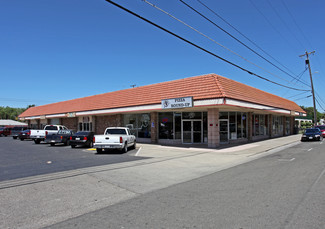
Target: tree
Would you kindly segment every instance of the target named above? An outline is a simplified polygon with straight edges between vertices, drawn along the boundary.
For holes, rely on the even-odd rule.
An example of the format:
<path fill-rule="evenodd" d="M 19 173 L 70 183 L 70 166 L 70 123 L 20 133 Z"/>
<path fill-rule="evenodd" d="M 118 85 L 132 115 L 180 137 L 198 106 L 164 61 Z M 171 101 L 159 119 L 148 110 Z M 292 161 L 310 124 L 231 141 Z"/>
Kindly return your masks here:
<path fill-rule="evenodd" d="M 305 110 L 307 114 L 307 118 L 310 119 L 312 119 L 313 121 L 314 117 L 314 109 L 313 107 L 309 107 L 299 106 L 304 110 Z M 324 114 L 321 113 L 316 110 L 317 120 L 318 123 L 322 117 L 323 118 L 324 118 Z"/>
<path fill-rule="evenodd" d="M 31 107 L 33 107 L 36 105 L 28 105 L 28 107 L 26 108 L 13 108 L 8 106 L 6 107 L 1 107 L 0 105 L 0 119 L 5 119 L 18 120 L 18 116 L 26 110 Z"/>

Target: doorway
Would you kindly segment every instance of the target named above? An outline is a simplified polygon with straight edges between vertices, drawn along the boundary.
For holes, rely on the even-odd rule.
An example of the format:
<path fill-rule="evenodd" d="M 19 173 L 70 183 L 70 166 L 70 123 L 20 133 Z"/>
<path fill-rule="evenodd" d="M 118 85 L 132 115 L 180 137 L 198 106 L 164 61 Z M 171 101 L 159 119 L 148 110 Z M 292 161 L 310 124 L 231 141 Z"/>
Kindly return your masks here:
<path fill-rule="evenodd" d="M 183 120 L 182 123 L 182 142 L 185 143 L 202 143 L 203 134 L 202 127 L 202 120 Z"/>
<path fill-rule="evenodd" d="M 229 139 L 228 128 L 229 130 L 228 124 L 228 120 L 219 120 L 219 124 L 220 132 L 219 130 L 220 136 L 220 143 L 228 143 Z"/>

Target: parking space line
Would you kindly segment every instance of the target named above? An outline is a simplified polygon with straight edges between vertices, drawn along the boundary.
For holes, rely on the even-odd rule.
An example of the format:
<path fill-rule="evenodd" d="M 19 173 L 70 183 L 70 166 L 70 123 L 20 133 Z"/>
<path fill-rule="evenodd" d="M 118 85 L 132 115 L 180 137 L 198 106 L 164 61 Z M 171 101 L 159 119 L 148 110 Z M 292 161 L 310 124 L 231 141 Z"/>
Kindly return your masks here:
<path fill-rule="evenodd" d="M 138 156 L 139 152 L 141 151 L 142 147 L 140 147 L 135 155 L 136 156 Z"/>
<path fill-rule="evenodd" d="M 308 152 L 312 150 L 314 148 L 311 148 L 307 150 Z"/>

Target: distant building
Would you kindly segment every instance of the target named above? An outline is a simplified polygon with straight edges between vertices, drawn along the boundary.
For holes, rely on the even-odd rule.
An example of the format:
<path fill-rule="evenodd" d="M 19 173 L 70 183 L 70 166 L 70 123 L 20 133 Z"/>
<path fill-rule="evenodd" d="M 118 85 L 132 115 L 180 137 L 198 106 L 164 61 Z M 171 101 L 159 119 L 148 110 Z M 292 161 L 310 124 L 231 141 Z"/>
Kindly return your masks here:
<path fill-rule="evenodd" d="M 295 119 L 295 126 L 299 128 L 301 128 L 301 123 L 304 122 L 313 123 L 313 120 L 308 118 L 300 117 L 296 118 Z"/>
<path fill-rule="evenodd" d="M 6 120 L 0 120 L 0 127 L 4 127 L 17 126 L 27 126 L 28 124 L 23 122 L 13 121 L 15 120 L 10 120 L 4 119 Z"/>
<path fill-rule="evenodd" d="M 210 147 L 216 147 L 221 144 L 236 143 L 243 143 L 258 140 L 294 134 L 295 116 L 305 116 L 306 112 L 294 102 L 215 74 L 204 75 L 139 87 L 112 92 L 30 108 L 20 115 L 19 118 L 28 122 L 31 127 L 40 128 L 48 124 L 62 124 L 73 130 L 88 131 L 93 131 L 98 134 L 102 134 L 107 126 L 128 126 L 136 136 L 138 142 L 166 144 L 205 144 Z"/>

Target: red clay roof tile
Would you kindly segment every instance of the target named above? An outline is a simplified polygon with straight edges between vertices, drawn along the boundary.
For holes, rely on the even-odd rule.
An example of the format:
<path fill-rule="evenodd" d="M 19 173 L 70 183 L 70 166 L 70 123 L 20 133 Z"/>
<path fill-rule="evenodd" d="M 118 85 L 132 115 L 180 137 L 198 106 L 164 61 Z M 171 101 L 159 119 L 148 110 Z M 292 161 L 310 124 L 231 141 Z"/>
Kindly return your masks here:
<path fill-rule="evenodd" d="M 160 104 L 162 99 L 192 96 L 194 100 L 217 98 L 229 98 L 264 105 L 305 113 L 297 104 L 291 101 L 246 85 L 224 77 L 214 74 L 210 74 L 200 76 L 192 77 L 145 86 L 133 88 L 112 92 L 71 100 L 29 108 L 18 117 L 27 117 L 54 114 L 60 114 L 64 113 L 116 108 L 156 104 Z"/>

